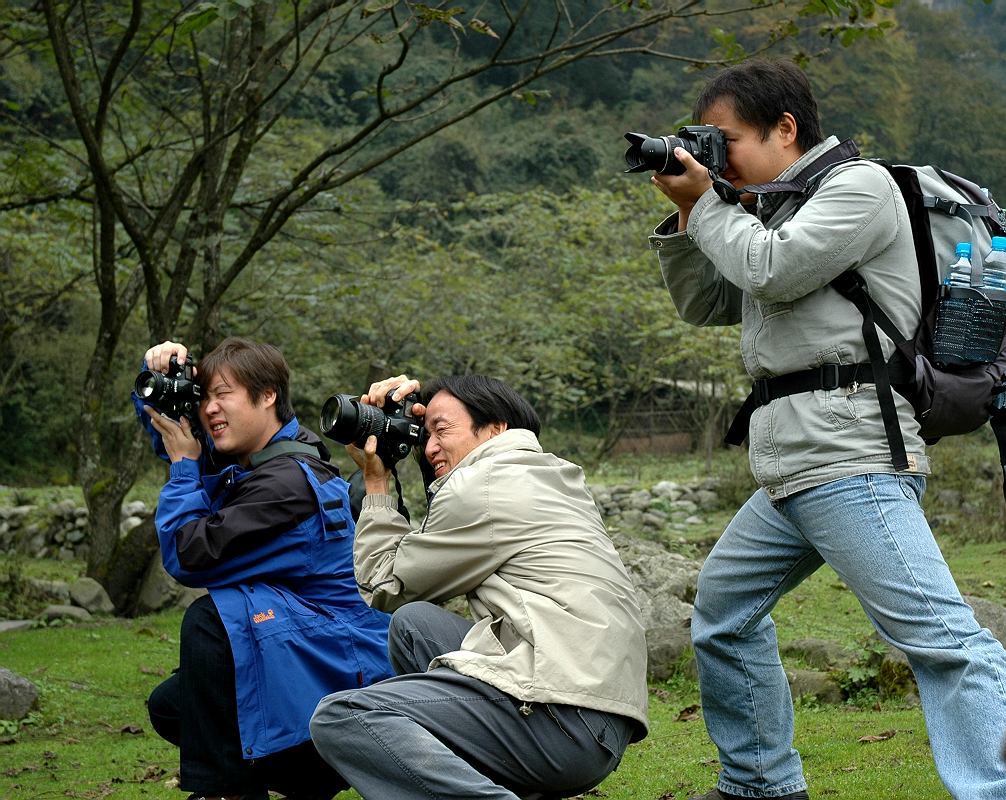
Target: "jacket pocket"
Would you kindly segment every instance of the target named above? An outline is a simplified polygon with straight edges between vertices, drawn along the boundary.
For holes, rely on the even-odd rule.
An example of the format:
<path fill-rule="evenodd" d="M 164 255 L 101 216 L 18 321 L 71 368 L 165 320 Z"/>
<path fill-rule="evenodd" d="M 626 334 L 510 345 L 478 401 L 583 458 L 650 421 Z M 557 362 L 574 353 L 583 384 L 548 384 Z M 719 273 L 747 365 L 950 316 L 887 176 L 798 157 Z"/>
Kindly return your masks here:
<path fill-rule="evenodd" d="M 860 407 L 860 392 L 851 392 L 844 388 L 833 390 L 821 390 L 814 393 L 819 396 L 826 419 L 837 430 L 846 429 L 859 423 L 861 418 Z"/>
<path fill-rule="evenodd" d="M 759 308 L 763 319 L 766 320 L 785 314 L 792 312 L 793 306 L 793 302 L 787 302 L 767 303 L 759 302 Z"/>

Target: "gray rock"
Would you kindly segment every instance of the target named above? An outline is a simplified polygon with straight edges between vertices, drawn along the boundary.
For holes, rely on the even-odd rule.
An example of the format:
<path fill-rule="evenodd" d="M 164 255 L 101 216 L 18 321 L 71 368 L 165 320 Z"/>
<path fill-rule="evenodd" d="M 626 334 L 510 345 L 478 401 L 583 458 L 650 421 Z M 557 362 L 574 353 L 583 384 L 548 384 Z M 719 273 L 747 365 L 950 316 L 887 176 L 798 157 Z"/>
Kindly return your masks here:
<path fill-rule="evenodd" d="M 136 516 L 131 516 L 122 520 L 120 524 L 120 535 L 127 535 L 129 532 L 143 523 L 143 518 Z"/>
<path fill-rule="evenodd" d="M 92 615 L 85 609 L 80 607 L 67 605 L 49 605 L 41 613 L 41 618 L 47 621 L 51 621 L 59 619 L 63 619 L 75 621 L 87 621 L 92 619 Z"/>
<path fill-rule="evenodd" d="M 653 503 L 653 498 L 649 491 L 643 490 L 638 490 L 630 495 L 625 502 L 625 508 L 644 511 Z"/>
<path fill-rule="evenodd" d="M 28 629 L 34 626 L 35 623 L 31 620 L 2 620 L 0 623 L 0 633 Z"/>
<path fill-rule="evenodd" d="M 658 543 L 637 539 L 616 533 L 612 538 L 636 591 L 646 635 L 649 676 L 656 680 L 666 679 L 677 669 L 681 658 L 690 645 L 691 600 L 694 596 L 699 564 L 676 553 L 671 552 Z"/>
<path fill-rule="evenodd" d="M 834 704 L 841 703 L 843 699 L 841 689 L 829 674 L 814 670 L 787 670 L 786 672 L 793 700 L 803 697 L 811 697 L 823 703 Z"/>
<path fill-rule="evenodd" d="M 706 489 L 700 489 L 694 493 L 694 501 L 704 508 L 716 508 L 720 506 L 720 499 L 717 492 Z"/>
<path fill-rule="evenodd" d="M 647 660 L 647 670 L 649 678 L 656 681 L 666 680 L 672 676 L 680 663 L 683 655 L 688 651 L 691 645 L 690 629 L 686 626 L 676 627 L 665 625 L 646 629 Z"/>
<path fill-rule="evenodd" d="M 814 638 L 806 638 L 790 642 L 780 647 L 780 655 L 795 658 L 799 658 L 809 665 L 819 670 L 842 669 L 849 667 L 855 661 L 856 656 L 837 643 L 826 640 Z"/>
<path fill-rule="evenodd" d="M 94 614 L 114 614 L 115 607 L 103 586 L 93 578 L 83 576 L 69 587 L 70 596 L 75 605 L 79 606 Z"/>
<path fill-rule="evenodd" d="M 28 578 L 26 581 L 29 593 L 34 597 L 53 601 L 58 604 L 70 605 L 70 597 L 69 584 L 63 581 L 56 581 L 33 578 Z"/>
<path fill-rule="evenodd" d="M 643 523 L 643 515 L 642 511 L 634 509 L 629 509 L 624 511 L 618 518 L 621 526 L 628 529 L 639 529 Z"/>
<path fill-rule="evenodd" d="M 651 488 L 651 493 L 655 496 L 672 500 L 676 500 L 682 495 L 684 491 L 681 486 L 674 482 L 670 481 L 660 481 Z"/>
<path fill-rule="evenodd" d="M 988 628 L 1000 642 L 1006 643 L 1006 607 L 987 599 L 974 596 L 965 596 L 964 598 L 974 611 L 976 619 L 982 627 Z"/>
<path fill-rule="evenodd" d="M 668 519 L 668 515 L 662 512 L 655 510 L 650 510 L 642 514 L 641 522 L 644 527 L 658 530 L 664 527 Z"/>
<path fill-rule="evenodd" d="M 173 607 L 186 608 L 196 598 L 206 593 L 206 589 L 194 589 L 183 586 L 168 575 L 161 564 L 159 557 L 154 557 L 142 582 L 137 602 L 137 613 L 142 614 L 152 613 Z"/>
<path fill-rule="evenodd" d="M 38 690 L 30 681 L 5 668 L 0 668 L 0 719 L 13 720 L 19 720 L 26 716 L 36 704 L 38 699 Z"/>
<path fill-rule="evenodd" d="M 149 514 L 145 501 L 140 500 L 136 500 L 125 504 L 122 509 L 124 517 L 135 516 L 145 516 Z"/>

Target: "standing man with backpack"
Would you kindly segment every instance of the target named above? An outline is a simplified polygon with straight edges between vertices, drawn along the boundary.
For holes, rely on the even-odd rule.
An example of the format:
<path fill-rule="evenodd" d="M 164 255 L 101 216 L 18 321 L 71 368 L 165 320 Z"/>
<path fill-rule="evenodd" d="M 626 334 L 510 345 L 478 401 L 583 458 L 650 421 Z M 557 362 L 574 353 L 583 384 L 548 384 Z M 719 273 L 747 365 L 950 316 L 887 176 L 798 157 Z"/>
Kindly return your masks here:
<path fill-rule="evenodd" d="M 880 635 L 907 655 L 916 676 L 934 758 L 943 783 L 957 800 L 1006 798 L 1006 769 L 999 756 L 1006 719 L 1006 653 L 962 598 L 920 507 L 929 464 L 911 403 L 894 392 L 895 420 L 906 449 L 907 470 L 895 467 L 863 333 L 863 316 L 828 282 L 853 270 L 899 330 L 914 332 L 921 316 L 921 292 L 910 221 L 900 192 L 883 166 L 852 159 L 829 170 L 806 201 L 791 194 L 768 194 L 749 206 L 721 201 L 707 169 L 680 147 L 673 154 L 685 169 L 681 175 L 654 175 L 652 182 L 679 207 L 649 237 L 675 305 L 683 320 L 698 325 L 742 324 L 742 356 L 760 394 L 748 429 L 750 464 L 760 487 L 737 513 L 709 555 L 700 573 L 692 626 L 705 722 L 723 764 L 717 787 L 702 798 L 808 798 L 800 756 L 793 747 L 793 708 L 770 613 L 779 598 L 827 562 L 853 591 Z M 821 136 L 815 99 L 803 73 L 791 63 L 754 60 L 724 70 L 711 79 L 695 103 L 694 122 L 719 127 L 726 139 L 726 167 L 720 176 L 736 188 L 793 179 L 840 142 Z M 814 375 L 796 386 L 775 379 L 797 373 Z M 895 346 L 881 333 L 885 359 Z"/>
<path fill-rule="evenodd" d="M 155 731 L 180 748 L 180 788 L 192 792 L 188 800 L 268 800 L 268 789 L 281 791 L 291 800 L 327 800 L 348 786 L 319 756 L 310 740 L 309 719 L 319 699 L 333 690 L 365 687 L 392 674 L 387 654 L 388 615 L 368 607 L 360 595 L 353 573 L 354 526 L 347 486 L 318 436 L 299 424 L 290 401 L 288 363 L 273 345 L 231 336 L 186 371 L 186 393 L 175 380 L 189 353 L 183 344 L 166 341 L 147 350 L 145 368 L 133 397 L 138 416 L 152 435 L 155 452 L 170 462 L 169 477 L 160 494 L 155 520 L 165 570 L 184 585 L 210 590 L 188 607 L 181 625 L 179 668 L 152 692 L 147 707 Z M 183 406 L 179 394 L 197 401 Z"/>

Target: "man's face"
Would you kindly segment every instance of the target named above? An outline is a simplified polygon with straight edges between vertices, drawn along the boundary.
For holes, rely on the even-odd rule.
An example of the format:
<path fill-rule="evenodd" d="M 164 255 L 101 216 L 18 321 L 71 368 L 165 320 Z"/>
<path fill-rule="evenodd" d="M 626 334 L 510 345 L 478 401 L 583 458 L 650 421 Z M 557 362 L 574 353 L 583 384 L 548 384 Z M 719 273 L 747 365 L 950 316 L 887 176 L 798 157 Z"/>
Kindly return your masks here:
<path fill-rule="evenodd" d="M 756 128 L 737 119 L 731 99 L 723 99 L 713 104 L 702 117 L 701 124 L 714 125 L 722 130 L 727 140 L 727 166 L 722 176 L 737 188 L 774 181 L 784 169 L 796 161 L 801 154 L 795 143 L 795 122 L 787 115 L 770 130 L 768 137 L 763 139 L 761 132 Z"/>
<path fill-rule="evenodd" d="M 432 466 L 436 478 L 442 477 L 452 469 L 474 449 L 493 436 L 493 425 L 487 425 L 477 432 L 473 431 L 473 419 L 462 402 L 448 392 L 442 390 L 433 396 L 427 405 L 424 418 L 424 423 L 429 437 L 425 449 L 425 456 Z"/>
<path fill-rule="evenodd" d="M 281 426 L 275 412 L 275 392 L 269 391 L 260 396 L 257 403 L 252 402 L 246 388 L 235 380 L 233 374 L 226 366 L 218 371 L 208 386 L 204 386 L 199 414 L 203 429 L 212 440 L 215 448 L 222 453 L 235 457 L 242 463 L 247 463 L 249 456 L 265 447 Z"/>

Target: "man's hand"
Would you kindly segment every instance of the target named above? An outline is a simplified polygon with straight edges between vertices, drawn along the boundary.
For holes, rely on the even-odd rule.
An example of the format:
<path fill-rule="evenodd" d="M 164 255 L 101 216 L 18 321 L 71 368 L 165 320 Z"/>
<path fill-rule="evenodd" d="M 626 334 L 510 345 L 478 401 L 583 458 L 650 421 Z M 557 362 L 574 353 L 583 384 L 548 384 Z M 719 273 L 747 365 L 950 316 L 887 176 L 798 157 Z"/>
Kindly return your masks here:
<path fill-rule="evenodd" d="M 188 350 L 183 344 L 166 341 L 148 349 L 144 357 L 144 361 L 148 369 L 152 371 L 167 374 L 172 356 L 176 357 L 178 363 L 183 364 L 188 354 Z"/>
<path fill-rule="evenodd" d="M 389 483 L 390 470 L 377 454 L 377 436 L 369 436 L 362 449 L 353 445 L 347 445 L 346 450 L 363 473 L 365 487 L 367 494 L 390 494 Z M 399 402 L 410 393 L 419 392 L 420 382 L 405 375 L 400 375 L 372 384 L 366 394 L 360 396 L 361 404 L 383 407 L 389 394 L 394 402 Z M 416 402 L 412 408 L 413 416 L 422 417 L 425 413 L 425 405 Z"/>
<path fill-rule="evenodd" d="M 201 453 L 201 445 L 194 437 L 188 418 L 182 417 L 178 422 L 159 412 L 150 406 L 145 405 L 144 410 L 150 418 L 153 427 L 161 436 L 165 451 L 173 464 L 185 458 L 198 461 Z"/>
<path fill-rule="evenodd" d="M 679 210 L 678 231 L 683 232 L 686 228 L 691 210 L 698 200 L 712 185 L 708 168 L 696 161 L 684 148 L 678 147 L 674 149 L 674 156 L 685 168 L 684 174 L 678 175 L 653 174 L 650 181 L 666 196 L 676 204 Z"/>
<path fill-rule="evenodd" d="M 420 385 L 419 380 L 409 379 L 405 374 L 395 377 L 385 379 L 372 385 L 366 394 L 362 395 L 360 399 L 361 403 L 382 408 L 389 393 L 393 392 L 392 399 L 398 403 L 408 394 L 419 391 Z M 417 402 L 413 407 L 412 411 L 414 415 L 420 417 L 425 414 L 425 406 Z"/>
<path fill-rule="evenodd" d="M 352 444 L 346 446 L 346 450 L 363 473 L 364 483 L 366 494 L 390 494 L 390 487 L 389 482 L 390 470 L 376 453 L 377 447 L 377 436 L 371 435 L 367 439 L 362 449 Z"/>

